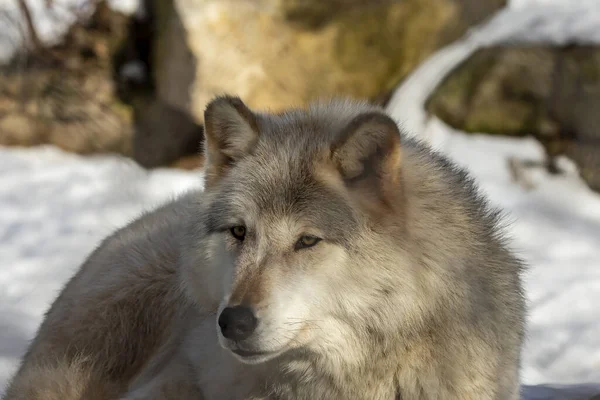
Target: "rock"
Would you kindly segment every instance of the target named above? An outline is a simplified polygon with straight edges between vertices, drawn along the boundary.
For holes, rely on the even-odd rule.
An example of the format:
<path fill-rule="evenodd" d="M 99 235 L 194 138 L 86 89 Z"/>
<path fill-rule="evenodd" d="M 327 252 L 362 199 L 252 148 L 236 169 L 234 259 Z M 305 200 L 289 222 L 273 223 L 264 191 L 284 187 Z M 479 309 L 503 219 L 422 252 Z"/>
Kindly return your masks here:
<path fill-rule="evenodd" d="M 21 114 L 9 114 L 0 119 L 0 144 L 8 146 L 30 146 L 37 145 L 43 142 L 43 140 L 40 136 L 40 129 L 36 126 L 36 122 Z"/>
<path fill-rule="evenodd" d="M 144 6 L 146 10 L 144 18 L 133 17 L 129 22 L 127 39 L 115 58 L 119 98 L 130 105 L 134 109 L 135 130 L 132 156 L 138 163 L 147 168 L 171 165 L 189 166 L 188 156 L 198 155 L 203 138 L 201 125 L 196 124 L 190 113 L 190 89 L 194 79 L 196 64 L 193 56 L 186 46 L 183 26 L 171 0 L 144 0 Z"/>
<path fill-rule="evenodd" d="M 179 169 L 188 170 L 201 170 L 204 165 L 204 155 L 200 154 L 190 156 L 186 156 L 178 160 L 170 165 L 170 167 Z"/>
<path fill-rule="evenodd" d="M 0 145 L 32 146 L 42 144 L 53 144 L 65 150 L 83 154 L 106 152 L 129 154 L 131 150 L 132 132 L 132 109 L 116 99 L 112 73 L 111 54 L 123 38 L 126 17 L 111 10 L 104 2 L 100 2 L 96 11 L 89 20 L 74 24 L 66 34 L 62 41 L 39 54 L 33 53 L 2 67 L 0 85 Z"/>
<path fill-rule="evenodd" d="M 0 84 L 0 94 L 2 98 L 0 109 L 0 144 L 12 146 L 30 146 L 42 144 L 53 144 L 65 150 L 83 154 L 112 152 L 126 155 L 130 154 L 132 137 L 132 112 L 128 107 L 115 100 L 112 89 L 112 77 L 103 70 L 88 71 L 87 75 L 81 75 L 67 71 L 59 71 L 53 68 L 38 67 L 19 71 L 5 72 L 5 79 Z M 17 86 L 14 92 L 9 86 Z M 14 85 L 8 81 L 19 83 Z"/>
<path fill-rule="evenodd" d="M 161 99 L 190 113 L 201 123 L 205 106 L 214 95 L 226 92 L 238 95 L 252 107 L 277 111 L 292 106 L 303 105 L 316 98 L 338 95 L 372 99 L 382 97 L 432 52 L 463 34 L 468 28 L 490 15 L 505 4 L 506 0 L 301 0 L 175 0 L 180 21 L 170 12 L 161 13 L 154 59 L 156 84 Z M 154 0 L 154 9 L 171 10 L 171 0 Z M 187 43 L 195 61 L 191 60 L 183 45 Z M 194 65 L 192 74 L 187 67 Z"/>
<path fill-rule="evenodd" d="M 583 178 L 593 190 L 600 191 L 600 115 L 597 111 L 600 103 L 600 47 L 589 46 L 541 47 L 502 46 L 480 50 L 451 74 L 438 88 L 427 102 L 427 109 L 453 127 L 469 132 L 480 132 L 516 136 L 533 135 L 543 144 L 548 154 L 551 167 L 556 156 L 566 155 L 577 163 Z"/>
<path fill-rule="evenodd" d="M 157 97 L 162 101 L 182 111 L 189 113 L 191 105 L 191 90 L 194 82 L 196 70 L 196 59 L 188 47 L 185 39 L 186 35 L 184 27 L 179 15 L 176 10 L 172 0 L 154 0 L 155 7 L 154 12 L 155 18 L 154 25 L 156 29 L 154 36 L 152 60 L 153 76 Z"/>
<path fill-rule="evenodd" d="M 203 134 L 202 128 L 193 122 L 186 113 L 158 99 L 154 99 L 150 105 L 143 107 L 136 119 L 135 134 L 133 144 L 133 157 L 142 167 L 151 168 L 173 164 L 178 165 L 189 165 L 189 161 L 182 160 L 177 164 L 177 161 L 190 155 L 200 153 Z"/>
<path fill-rule="evenodd" d="M 600 400 L 600 385 L 594 384 L 572 384 L 568 385 L 523 385 L 521 389 L 521 396 L 522 400 Z"/>

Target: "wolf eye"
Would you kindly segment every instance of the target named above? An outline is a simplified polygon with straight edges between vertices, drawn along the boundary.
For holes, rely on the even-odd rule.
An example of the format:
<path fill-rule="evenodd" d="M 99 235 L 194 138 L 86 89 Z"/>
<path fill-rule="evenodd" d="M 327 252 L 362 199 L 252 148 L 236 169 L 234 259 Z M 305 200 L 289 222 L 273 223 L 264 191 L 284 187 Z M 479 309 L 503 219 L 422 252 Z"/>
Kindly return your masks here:
<path fill-rule="evenodd" d="M 234 238 L 235 238 L 241 241 L 244 240 L 246 232 L 246 228 L 243 226 L 235 226 L 231 228 L 230 227 L 230 232 Z"/>
<path fill-rule="evenodd" d="M 312 247 L 318 243 L 323 239 L 313 236 L 309 235 L 305 235 L 301 237 L 300 237 L 295 246 L 296 249 L 300 249 Z"/>

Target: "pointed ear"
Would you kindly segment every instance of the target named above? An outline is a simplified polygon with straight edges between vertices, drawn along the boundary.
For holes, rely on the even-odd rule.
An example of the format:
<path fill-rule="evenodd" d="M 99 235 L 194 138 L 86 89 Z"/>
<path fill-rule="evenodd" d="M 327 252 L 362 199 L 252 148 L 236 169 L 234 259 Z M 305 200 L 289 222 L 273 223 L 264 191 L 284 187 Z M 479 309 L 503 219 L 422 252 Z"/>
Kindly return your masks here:
<path fill-rule="evenodd" d="M 397 124 L 388 116 L 379 112 L 368 112 L 355 117 L 342 131 L 338 138 L 334 143 L 331 150 L 331 157 L 347 185 L 353 187 L 361 187 L 376 191 L 378 195 L 383 196 L 383 200 L 389 200 L 392 193 L 399 188 L 401 171 L 401 137 Z"/>
<path fill-rule="evenodd" d="M 216 182 L 234 163 L 249 153 L 258 141 L 259 134 L 256 115 L 237 97 L 229 96 L 222 96 L 214 99 L 207 106 L 204 114 L 205 130 L 206 185 L 209 186 Z"/>

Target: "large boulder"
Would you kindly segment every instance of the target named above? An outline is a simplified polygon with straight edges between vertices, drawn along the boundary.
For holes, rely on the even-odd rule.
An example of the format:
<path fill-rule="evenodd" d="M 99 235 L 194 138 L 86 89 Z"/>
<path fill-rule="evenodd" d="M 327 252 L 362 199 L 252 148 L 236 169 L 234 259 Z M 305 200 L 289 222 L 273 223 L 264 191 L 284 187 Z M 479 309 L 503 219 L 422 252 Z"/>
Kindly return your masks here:
<path fill-rule="evenodd" d="M 466 131 L 518 136 L 533 135 L 545 146 L 550 160 L 559 155 L 565 155 L 571 158 L 578 164 L 582 176 L 593 189 L 600 191 L 600 115 L 598 111 L 600 103 L 600 47 L 585 46 L 552 47 L 528 46 L 500 46 L 479 51 L 447 77 L 426 103 L 428 110 L 455 128 Z"/>
<path fill-rule="evenodd" d="M 276 111 L 287 107 L 302 105 L 313 99 L 338 95 L 374 99 L 384 96 L 425 58 L 437 49 L 460 36 L 471 26 L 480 22 L 505 4 L 505 0 L 255 0 L 175 0 L 178 17 L 170 13 L 161 13 L 157 45 L 162 49 L 155 52 L 155 77 L 159 93 L 167 102 L 191 113 L 202 124 L 204 107 L 213 96 L 227 92 L 239 95 L 249 106 Z M 155 10 L 171 10 L 171 0 L 153 0 Z M 193 61 L 181 47 L 185 44 L 190 47 Z M 190 75 L 189 66 L 195 67 Z M 184 89 L 192 82 L 189 91 Z"/>

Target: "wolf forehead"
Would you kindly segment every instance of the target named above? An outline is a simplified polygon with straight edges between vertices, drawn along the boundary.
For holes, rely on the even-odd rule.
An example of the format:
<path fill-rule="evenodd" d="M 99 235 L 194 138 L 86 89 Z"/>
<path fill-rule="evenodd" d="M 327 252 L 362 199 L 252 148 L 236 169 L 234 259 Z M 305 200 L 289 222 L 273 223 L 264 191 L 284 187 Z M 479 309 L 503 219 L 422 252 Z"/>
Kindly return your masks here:
<path fill-rule="evenodd" d="M 257 127 L 259 131 L 258 142 L 246 156 L 236 162 L 214 190 L 215 194 L 208 213 L 207 225 L 208 231 L 219 231 L 237 224 L 251 224 L 253 219 L 267 221 L 282 218 L 296 220 L 300 226 L 309 226 L 323 233 L 330 240 L 346 244 L 358 227 L 357 210 L 350 204 L 349 199 L 322 179 L 323 166 L 321 159 L 351 120 L 363 112 L 380 110 L 367 103 L 353 102 L 346 100 L 332 100 L 332 101 L 313 104 L 307 109 L 292 109 L 280 114 L 256 113 Z"/>
<path fill-rule="evenodd" d="M 295 108 L 279 113 L 273 113 L 255 112 L 258 128 L 260 132 L 256 150 L 257 154 L 262 153 L 269 158 L 277 155 L 281 157 L 287 157 L 288 161 L 305 160 L 309 163 L 323 150 L 329 149 L 342 133 L 345 127 L 357 116 L 370 112 L 385 113 L 382 109 L 366 102 L 344 98 L 313 102 L 305 109 Z"/>
<path fill-rule="evenodd" d="M 253 226 L 259 221 L 265 222 L 282 220 L 293 221 L 301 228 L 315 230 L 323 234 L 329 240 L 346 246 L 358 225 L 355 211 L 345 198 L 316 179 L 307 172 L 290 171 L 287 167 L 282 165 L 280 169 L 267 167 L 263 163 L 263 167 L 247 168 L 248 173 L 231 176 L 221 187 L 208 209 L 207 222 L 207 229 L 214 232 L 224 230 L 236 225 Z M 243 164 L 237 168 L 244 169 Z"/>

